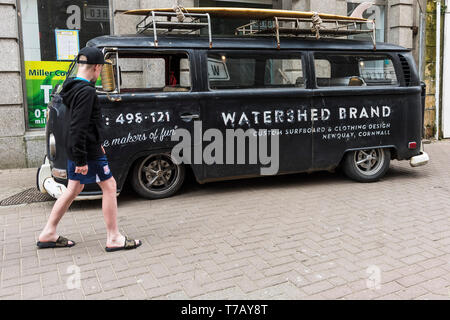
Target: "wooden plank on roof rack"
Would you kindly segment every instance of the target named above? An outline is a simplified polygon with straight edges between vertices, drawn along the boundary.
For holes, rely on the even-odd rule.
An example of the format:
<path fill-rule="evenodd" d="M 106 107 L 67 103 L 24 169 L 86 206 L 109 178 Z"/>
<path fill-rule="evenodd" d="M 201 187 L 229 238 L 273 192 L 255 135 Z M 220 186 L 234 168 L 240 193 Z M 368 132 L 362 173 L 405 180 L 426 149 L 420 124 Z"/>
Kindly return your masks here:
<path fill-rule="evenodd" d="M 351 30 L 343 29 L 339 30 L 329 29 L 321 29 L 320 32 L 321 35 L 328 35 L 341 36 L 354 35 L 366 33 L 368 34 L 374 32 L 371 30 Z M 279 34 L 300 35 L 314 35 L 315 33 L 310 29 L 288 28 L 282 27 L 284 28 L 279 28 Z M 276 28 L 265 28 L 267 29 L 258 30 L 254 31 L 254 34 L 272 34 L 276 32 Z"/>
<path fill-rule="evenodd" d="M 307 12 L 287 10 L 264 9 L 248 8 L 217 7 L 216 7 L 192 7 L 188 8 L 183 8 L 183 13 L 208 13 L 211 17 L 234 18 L 243 18 L 261 20 L 277 17 L 296 18 L 312 18 L 314 14 L 313 12 Z M 174 12 L 173 8 L 154 8 L 150 9 L 139 9 L 126 11 L 124 14 L 133 15 L 141 15 L 145 16 L 150 15 L 152 11 L 157 12 Z M 324 20 L 341 20 L 359 22 L 369 21 L 366 19 L 338 15 L 319 13 L 320 18 Z"/>
<path fill-rule="evenodd" d="M 194 30 L 203 28 L 208 26 L 208 23 L 198 23 L 192 24 L 194 23 L 188 23 L 172 22 L 158 21 L 156 25 L 157 28 L 170 29 L 179 29 Z M 149 23 L 149 28 L 153 27 L 153 22 Z"/>

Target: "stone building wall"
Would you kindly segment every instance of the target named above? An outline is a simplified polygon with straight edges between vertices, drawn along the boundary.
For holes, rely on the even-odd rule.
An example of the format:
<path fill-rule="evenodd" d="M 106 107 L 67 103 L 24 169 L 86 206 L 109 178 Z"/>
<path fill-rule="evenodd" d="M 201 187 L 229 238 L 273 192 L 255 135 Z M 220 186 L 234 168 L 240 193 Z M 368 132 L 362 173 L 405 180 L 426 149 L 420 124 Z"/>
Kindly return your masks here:
<path fill-rule="evenodd" d="M 427 34 L 425 46 L 426 50 L 425 57 L 424 81 L 427 87 L 426 94 L 425 112 L 424 121 L 426 136 L 431 137 L 435 135 L 435 118 L 436 114 L 435 109 L 435 68 L 436 46 L 436 6 L 434 1 L 428 1 L 427 5 L 426 32 Z"/>
<path fill-rule="evenodd" d="M 19 33 L 17 19 L 17 8 L 15 0 L 0 0 L 0 20 L 7 23 L 0 23 L 0 50 L 1 54 L 0 65 L 0 93 L 1 91 L 0 103 L 0 168 L 6 168 L 23 167 L 27 166 L 26 155 L 26 150 L 24 138 L 25 132 L 25 119 L 24 114 L 21 66 L 19 39 Z"/>

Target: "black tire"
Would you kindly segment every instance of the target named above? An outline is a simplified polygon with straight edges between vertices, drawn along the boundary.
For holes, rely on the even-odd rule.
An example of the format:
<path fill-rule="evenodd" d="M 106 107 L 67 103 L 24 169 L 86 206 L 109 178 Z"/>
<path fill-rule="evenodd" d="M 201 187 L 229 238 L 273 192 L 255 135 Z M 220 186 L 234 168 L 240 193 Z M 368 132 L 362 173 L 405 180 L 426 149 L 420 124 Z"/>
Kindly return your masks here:
<path fill-rule="evenodd" d="M 348 177 L 359 182 L 372 182 L 377 181 L 382 177 L 383 177 L 389 168 L 391 155 L 389 149 L 377 148 L 372 149 L 368 149 L 351 151 L 345 154 L 345 157 L 343 161 L 343 171 Z"/>
<path fill-rule="evenodd" d="M 176 165 L 170 155 L 171 154 L 162 153 L 160 154 L 154 154 L 138 160 L 133 169 L 130 181 L 133 188 L 138 195 L 148 199 L 159 199 L 169 197 L 176 193 L 184 182 L 185 174 L 185 168 L 183 164 Z"/>

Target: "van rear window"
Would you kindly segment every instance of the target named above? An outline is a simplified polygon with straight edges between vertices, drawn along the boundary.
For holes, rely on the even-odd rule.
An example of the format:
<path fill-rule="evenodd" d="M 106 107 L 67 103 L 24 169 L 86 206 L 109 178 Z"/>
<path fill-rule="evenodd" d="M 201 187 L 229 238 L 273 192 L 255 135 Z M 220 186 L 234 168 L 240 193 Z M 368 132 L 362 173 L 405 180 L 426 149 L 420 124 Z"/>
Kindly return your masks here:
<path fill-rule="evenodd" d="M 314 56 L 316 81 L 317 87 L 352 86 L 396 86 L 399 84 L 392 60 L 388 57 L 377 55 L 378 56 L 368 55 L 348 55 L 330 54 L 316 53 Z"/>
<path fill-rule="evenodd" d="M 302 59 L 300 55 L 287 55 L 282 57 L 270 55 L 248 55 L 228 54 L 225 53 L 221 54 L 208 54 L 208 74 L 209 86 L 211 90 L 230 89 L 267 88 L 289 88 L 304 87 L 304 76 L 303 72 Z"/>

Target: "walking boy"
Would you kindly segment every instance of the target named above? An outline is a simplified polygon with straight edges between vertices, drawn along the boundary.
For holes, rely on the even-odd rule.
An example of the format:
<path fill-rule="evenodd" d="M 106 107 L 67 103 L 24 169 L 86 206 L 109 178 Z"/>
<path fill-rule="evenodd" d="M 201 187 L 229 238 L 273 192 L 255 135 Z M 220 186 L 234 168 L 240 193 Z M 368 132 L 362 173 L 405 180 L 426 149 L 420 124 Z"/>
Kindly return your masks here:
<path fill-rule="evenodd" d="M 73 201 L 83 189 L 86 183 L 98 183 L 102 190 L 102 209 L 107 231 L 106 252 L 136 248 L 143 243 L 139 240 L 128 239 L 119 233 L 117 222 L 116 182 L 110 171 L 105 152 L 101 144 L 100 129 L 102 125 L 102 119 L 95 88 L 95 83 L 98 78 L 105 63 L 104 57 L 101 51 L 94 47 L 86 47 L 81 49 L 77 58 L 78 66 L 77 77 L 66 80 L 61 91 L 61 95 L 67 108 L 66 125 L 67 130 L 66 147 L 68 158 L 68 182 L 67 189 L 54 204 L 48 221 L 41 233 L 37 245 L 40 248 L 69 247 L 74 246 L 75 242 L 64 237 L 57 235 L 56 230 L 58 223 L 70 206 Z"/>

